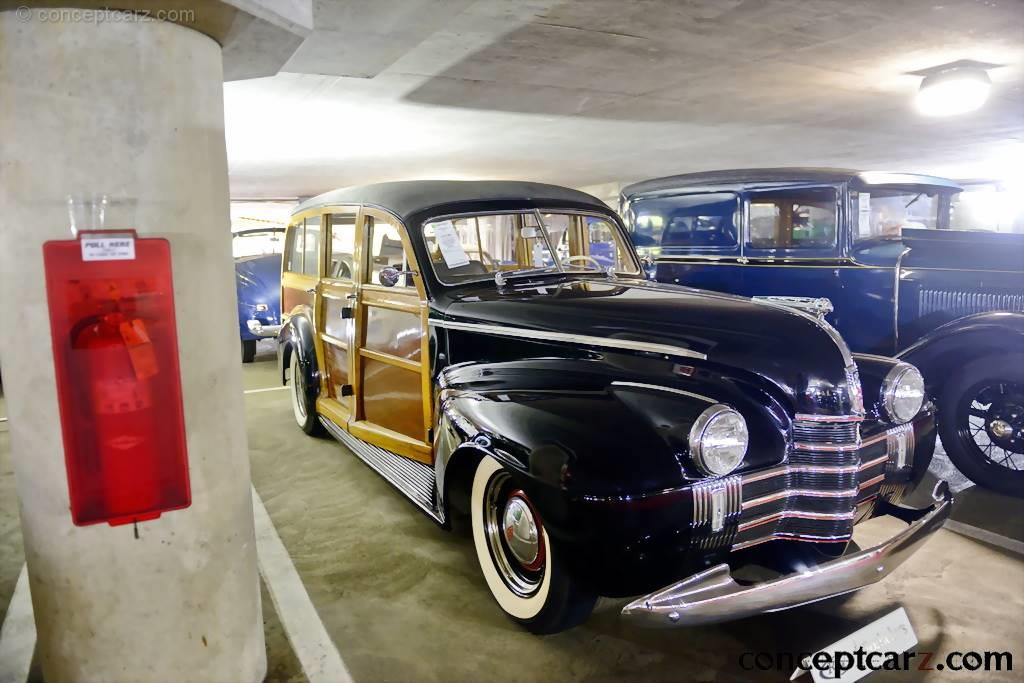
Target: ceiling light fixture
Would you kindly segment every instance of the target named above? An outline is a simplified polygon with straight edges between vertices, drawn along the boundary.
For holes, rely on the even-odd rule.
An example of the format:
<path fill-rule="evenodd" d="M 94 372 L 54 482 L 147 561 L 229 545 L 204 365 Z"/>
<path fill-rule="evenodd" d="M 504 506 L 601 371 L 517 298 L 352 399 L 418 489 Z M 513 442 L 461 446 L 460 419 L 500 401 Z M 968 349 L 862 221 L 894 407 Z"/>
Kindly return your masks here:
<path fill-rule="evenodd" d="M 991 86 L 991 81 L 986 70 L 1000 66 L 966 59 L 910 73 L 923 77 L 916 99 L 918 111 L 927 116 L 951 116 L 966 113 L 980 108 L 987 100 Z"/>

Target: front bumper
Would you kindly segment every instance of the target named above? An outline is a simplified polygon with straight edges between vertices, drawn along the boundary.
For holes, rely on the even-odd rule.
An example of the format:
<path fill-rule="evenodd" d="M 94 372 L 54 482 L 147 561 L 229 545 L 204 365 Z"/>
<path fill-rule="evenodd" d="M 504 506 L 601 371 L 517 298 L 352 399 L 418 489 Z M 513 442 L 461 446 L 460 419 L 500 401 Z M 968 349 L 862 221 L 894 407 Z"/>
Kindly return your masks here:
<path fill-rule="evenodd" d="M 255 336 L 266 338 L 275 338 L 279 333 L 283 325 L 264 325 L 258 320 L 251 320 L 246 321 L 249 332 Z"/>
<path fill-rule="evenodd" d="M 762 613 L 784 610 L 850 592 L 879 581 L 901 564 L 944 524 L 950 513 L 953 498 L 946 483 L 940 480 L 933 492 L 934 505 L 918 510 L 881 503 L 875 512 L 895 516 L 909 523 L 908 528 L 880 545 L 839 558 L 802 572 L 759 583 L 742 584 L 733 579 L 728 564 L 720 564 L 630 603 L 623 608 L 622 616 L 641 626 L 656 627 L 675 627 L 708 624 L 744 618 Z"/>

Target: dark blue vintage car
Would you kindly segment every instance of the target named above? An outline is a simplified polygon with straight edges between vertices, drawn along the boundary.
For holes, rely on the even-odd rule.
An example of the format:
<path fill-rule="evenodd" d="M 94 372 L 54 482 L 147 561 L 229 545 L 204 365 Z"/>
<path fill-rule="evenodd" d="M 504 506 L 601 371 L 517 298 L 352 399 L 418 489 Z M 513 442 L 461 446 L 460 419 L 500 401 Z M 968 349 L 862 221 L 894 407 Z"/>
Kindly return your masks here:
<path fill-rule="evenodd" d="M 233 236 L 233 251 L 235 262 L 238 311 L 242 361 L 248 363 L 254 360 L 259 339 L 276 337 L 281 327 L 280 310 L 281 256 L 284 233 L 284 228 L 246 230 L 237 232 Z"/>
<path fill-rule="evenodd" d="M 657 281 L 745 295 L 828 299 L 834 309 L 828 317 L 854 351 L 898 357 L 920 368 L 939 407 L 940 434 L 947 453 L 960 470 L 976 482 L 1005 493 L 1024 494 L 1024 234 L 949 230 L 951 211 L 960 187 L 952 181 L 930 176 L 823 169 L 789 168 L 735 170 L 673 176 L 641 182 L 622 189 L 621 208 L 639 252 L 651 259 Z"/>

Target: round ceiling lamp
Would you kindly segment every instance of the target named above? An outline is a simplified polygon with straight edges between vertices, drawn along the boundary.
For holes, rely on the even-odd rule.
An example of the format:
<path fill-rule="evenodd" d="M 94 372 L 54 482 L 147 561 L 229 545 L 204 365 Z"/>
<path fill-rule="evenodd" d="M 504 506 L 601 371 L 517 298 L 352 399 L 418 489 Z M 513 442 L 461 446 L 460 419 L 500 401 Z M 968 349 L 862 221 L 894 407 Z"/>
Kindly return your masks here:
<path fill-rule="evenodd" d="M 961 60 L 912 73 L 923 77 L 916 99 L 917 110 L 923 115 L 940 117 L 964 114 L 979 109 L 988 98 L 992 83 L 986 71 L 999 65 L 976 62 L 972 60 Z"/>

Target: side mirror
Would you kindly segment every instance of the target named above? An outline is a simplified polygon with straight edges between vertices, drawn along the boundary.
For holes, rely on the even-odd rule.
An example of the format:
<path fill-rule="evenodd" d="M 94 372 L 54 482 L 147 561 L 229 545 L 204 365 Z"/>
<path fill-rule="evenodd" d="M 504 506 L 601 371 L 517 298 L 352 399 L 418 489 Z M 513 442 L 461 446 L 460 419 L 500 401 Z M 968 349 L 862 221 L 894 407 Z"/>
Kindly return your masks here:
<path fill-rule="evenodd" d="M 401 271 L 394 267 L 388 266 L 380 270 L 378 274 L 378 282 L 385 287 L 395 287 L 403 276 L 412 276 L 418 274 L 414 271 Z"/>
<path fill-rule="evenodd" d="M 653 259 L 649 256 L 644 256 L 640 258 L 641 266 L 645 279 L 651 280 L 655 280 L 656 269 L 656 265 Z"/>

